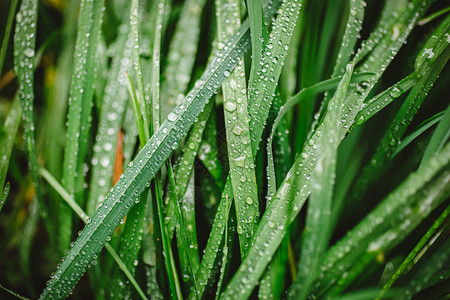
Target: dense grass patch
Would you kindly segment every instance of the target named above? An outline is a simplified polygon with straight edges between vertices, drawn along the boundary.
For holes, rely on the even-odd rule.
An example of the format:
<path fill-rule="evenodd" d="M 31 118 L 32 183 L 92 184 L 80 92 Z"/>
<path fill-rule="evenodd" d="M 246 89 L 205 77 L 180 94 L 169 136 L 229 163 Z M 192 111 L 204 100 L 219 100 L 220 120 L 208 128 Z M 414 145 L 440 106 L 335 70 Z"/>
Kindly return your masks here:
<path fill-rule="evenodd" d="M 285 299 L 436 299 L 449 296 L 450 242 L 448 236 L 450 223 L 450 103 L 448 99 L 450 44 L 450 9 L 444 0 L 332 0 L 320 1 L 298 0 L 174 0 L 73 0 L 63 1 L 13 0 L 0 3 L 1 27 L 0 76 L 0 298 L 81 299 Z"/>

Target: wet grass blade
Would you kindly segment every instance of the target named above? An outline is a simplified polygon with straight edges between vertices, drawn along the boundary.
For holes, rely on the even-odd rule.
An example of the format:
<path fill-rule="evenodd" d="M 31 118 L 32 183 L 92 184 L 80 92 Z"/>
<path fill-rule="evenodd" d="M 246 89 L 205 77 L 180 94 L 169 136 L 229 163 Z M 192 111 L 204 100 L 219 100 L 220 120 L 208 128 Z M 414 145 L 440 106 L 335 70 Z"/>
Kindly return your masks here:
<path fill-rule="evenodd" d="M 9 194 L 10 188 L 10 184 L 9 182 L 4 185 L 0 198 L 0 213 L 4 205 Z"/>
<path fill-rule="evenodd" d="M 281 107 L 272 127 L 267 144 L 267 158 L 268 164 L 267 168 L 268 188 L 268 200 L 275 194 L 277 185 L 276 184 L 276 178 L 274 162 L 273 148 L 272 144 L 274 139 L 277 128 L 283 118 L 288 111 L 292 110 L 295 105 L 303 101 L 314 98 L 315 95 L 322 93 L 334 88 L 338 85 L 340 78 L 336 77 L 317 83 L 310 87 L 302 89 L 302 90 L 287 101 L 286 104 Z M 351 79 L 351 82 L 356 82 L 370 79 L 373 75 L 373 73 L 363 73 L 359 74 L 355 74 Z"/>
<path fill-rule="evenodd" d="M 62 198 L 70 207 L 84 223 L 89 223 L 90 219 L 89 217 L 72 197 L 46 169 L 40 168 L 40 172 L 41 176 L 45 178 L 48 183 L 55 189 Z M 131 273 L 127 268 L 125 264 L 121 259 L 112 246 L 107 243 L 106 242 L 105 246 L 107 250 L 130 281 L 142 299 L 147 299 L 145 295 Z"/>
<path fill-rule="evenodd" d="M 429 143 L 425 151 L 421 164 L 422 165 L 433 156 L 437 154 L 446 143 L 450 135 L 450 105 L 445 111 L 439 123 L 433 134 Z"/>
<path fill-rule="evenodd" d="M 441 121 L 443 116 L 443 112 L 441 112 L 434 116 L 429 119 L 429 120 L 425 121 L 423 125 L 418 128 L 413 132 L 402 140 L 397 147 L 392 155 L 392 157 L 394 157 L 399 153 L 406 147 L 411 143 L 418 137 L 429 129 L 437 123 Z"/>
<path fill-rule="evenodd" d="M 337 149 L 340 142 L 339 135 L 339 120 L 343 117 L 340 115 L 352 74 L 353 70 L 353 66 L 349 64 L 333 98 L 330 100 L 325 118 L 321 126 L 322 133 L 319 137 L 315 144 L 318 152 L 314 168 L 311 175 L 311 194 L 308 205 L 307 211 L 306 222 L 300 259 L 298 266 L 298 275 L 290 290 L 290 297 L 297 299 L 304 299 L 307 297 L 311 284 L 315 281 L 318 271 L 319 262 L 328 245 L 331 210 L 337 158 Z"/>
<path fill-rule="evenodd" d="M 34 73 L 35 53 L 36 31 L 36 26 L 38 11 L 38 2 L 34 0 L 27 0 L 22 2 L 19 11 L 16 16 L 17 24 L 14 36 L 14 71 L 17 76 L 19 84 L 18 96 L 19 96 L 22 108 L 22 114 L 24 122 L 24 132 L 27 155 L 36 197 L 38 202 L 36 202 L 37 208 L 45 222 L 50 237 L 54 237 L 54 228 L 47 217 L 47 205 L 42 196 L 41 187 L 39 179 L 35 138 L 34 109 Z"/>
<path fill-rule="evenodd" d="M 218 53 L 216 57 L 199 80 L 197 84 L 176 109 L 168 115 L 167 119 L 160 128 L 145 145 L 125 172 L 123 176 L 113 188 L 104 201 L 104 205 L 98 209 L 70 250 L 68 256 L 58 269 L 40 298 L 63 297 L 68 294 L 78 280 L 86 270 L 88 265 L 102 248 L 107 239 L 119 223 L 132 207 L 137 198 L 180 142 L 204 107 L 206 103 L 226 78 L 226 73 L 232 71 L 237 61 L 249 44 L 248 23 L 243 25 L 237 34 L 233 36 L 224 49 Z"/>
<path fill-rule="evenodd" d="M 103 0 L 90 1 L 82 0 L 80 7 L 80 14 L 78 22 L 78 29 L 74 57 L 74 66 L 71 83 L 69 101 L 68 123 L 67 127 L 63 166 L 62 183 L 67 190 L 79 203 L 83 203 L 83 165 L 87 149 L 87 141 L 89 133 L 91 115 L 94 91 L 93 83 L 96 52 L 99 43 L 100 31 L 103 13 Z M 59 245 L 62 252 L 68 248 L 72 237 L 72 213 L 69 207 L 63 202 L 61 206 L 60 217 Z"/>
<path fill-rule="evenodd" d="M 440 228 L 446 219 L 450 212 L 450 205 L 446 208 L 420 240 L 391 277 L 388 282 L 384 285 L 382 289 L 377 296 L 376 300 L 382 299 L 391 287 L 397 280 L 401 276 L 413 265 L 417 264 L 417 260 L 424 254 L 433 243 L 433 241 L 436 241 L 439 235 L 443 234 L 443 228 Z"/>
<path fill-rule="evenodd" d="M 127 77 L 126 73 L 131 70 L 131 50 L 130 43 L 131 39 L 130 28 L 126 23 L 119 26 L 119 34 L 116 40 L 115 51 L 105 89 L 99 121 L 97 134 L 95 139 L 94 150 L 92 160 L 92 177 L 90 187 L 90 191 L 86 207 L 86 211 L 90 216 L 94 213 L 99 203 L 101 203 L 109 190 L 112 184 L 113 163 L 116 150 L 116 143 L 120 127 L 130 100 L 127 89 Z"/>
<path fill-rule="evenodd" d="M 284 61 L 302 4 L 302 0 L 282 3 L 268 40 L 263 50 L 263 54 L 261 60 L 261 67 L 257 73 L 255 82 L 250 84 L 248 88 L 248 100 L 250 120 L 250 129 L 252 141 L 252 151 L 256 154 L 262 135 L 264 127 L 260 124 L 265 124 L 272 101 L 273 94 L 274 94 Z M 265 80 L 269 77 L 269 83 Z"/>
<path fill-rule="evenodd" d="M 189 0 L 184 3 L 183 8 L 176 27 L 175 32 L 170 44 L 167 61 L 167 66 L 164 72 L 166 80 L 162 81 L 161 94 L 163 100 L 161 104 L 161 114 L 164 119 L 168 114 L 183 99 L 190 80 L 198 47 L 198 43 L 200 36 L 200 27 L 201 17 L 205 0 Z"/>
<path fill-rule="evenodd" d="M 267 29 L 263 27 L 265 27 L 263 11 L 263 8 L 260 0 L 250 1 L 246 1 L 248 11 L 248 15 L 250 24 L 250 28 L 252 43 L 252 51 L 251 68 L 250 70 L 249 81 L 251 85 L 256 79 L 255 77 L 258 71 L 261 67 L 260 63 L 262 54 L 263 42 L 267 41 L 263 38 L 268 38 L 263 35 L 263 31 L 267 35 Z"/>
<path fill-rule="evenodd" d="M 2 43 L 0 53 L 0 77 L 1 77 L 3 69 L 4 62 L 9 41 L 13 22 L 15 13 L 17 8 L 18 0 L 12 0 L 10 3 L 10 7 L 7 20 Z"/>
<path fill-rule="evenodd" d="M 227 75 L 227 80 L 223 83 L 222 87 L 224 102 L 224 115 L 227 140 L 227 144 L 231 181 L 233 192 L 237 218 L 237 232 L 239 235 L 241 257 L 244 257 L 250 241 L 259 219 L 259 205 L 255 171 L 255 166 L 253 162 L 252 146 L 248 121 L 248 109 L 247 104 L 244 61 L 240 60 L 232 73 Z M 240 16 L 239 6 L 239 2 L 235 1 L 218 0 L 216 3 L 216 14 L 218 18 L 219 43 L 222 43 L 230 37 L 240 26 L 240 20 L 234 16 Z"/>
<path fill-rule="evenodd" d="M 19 127 L 22 115 L 22 108 L 20 99 L 17 95 L 13 102 L 10 110 L 7 116 L 3 125 L 3 132 L 0 139 L 0 153 L 2 153 L 0 160 L 0 188 L 3 189 L 4 187 L 6 177 L 11 155 L 13 149 L 14 143 L 15 138 Z"/>
<path fill-rule="evenodd" d="M 349 130 L 352 131 L 361 125 L 396 99 L 398 98 L 409 90 L 418 82 L 419 76 L 417 72 L 414 72 L 409 75 L 400 81 L 371 99 L 364 104 L 361 110 L 358 114 L 355 122 Z"/>

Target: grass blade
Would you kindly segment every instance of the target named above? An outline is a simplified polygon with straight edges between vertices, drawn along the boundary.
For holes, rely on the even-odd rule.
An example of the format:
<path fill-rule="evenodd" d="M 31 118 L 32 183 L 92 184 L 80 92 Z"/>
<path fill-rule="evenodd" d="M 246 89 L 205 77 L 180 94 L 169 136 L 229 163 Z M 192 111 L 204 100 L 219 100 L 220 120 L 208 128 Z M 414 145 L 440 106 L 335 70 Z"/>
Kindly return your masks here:
<path fill-rule="evenodd" d="M 259 219 L 259 205 L 255 172 L 253 161 L 252 146 L 248 121 L 248 115 L 247 98 L 245 94 L 246 87 L 245 78 L 245 72 L 243 60 L 240 60 L 233 73 L 227 74 L 227 78 L 222 87 L 224 99 L 224 113 L 230 171 L 231 181 L 235 203 L 237 218 L 237 232 L 239 236 L 241 256 L 244 257 L 250 241 Z M 235 1 L 226 1 L 218 0 L 216 3 L 216 14 L 218 18 L 219 43 L 221 43 L 232 35 L 240 26 L 240 19 L 232 16 L 240 15 L 239 8 L 239 2 Z"/>
<path fill-rule="evenodd" d="M 40 173 L 46 180 L 58 193 L 62 198 L 70 207 L 84 223 L 89 223 L 90 219 L 89 217 L 78 204 L 57 180 L 44 168 L 40 168 Z M 125 264 L 120 257 L 115 251 L 113 247 L 106 243 L 105 246 L 107 250 L 113 258 L 130 281 L 136 289 L 142 299 L 147 299 L 145 295 L 131 273 L 127 268 Z"/>
<path fill-rule="evenodd" d="M 406 269 L 410 267 L 412 264 L 416 264 L 418 259 L 423 255 L 423 247 L 426 251 L 442 232 L 442 228 L 438 233 L 437 231 L 450 213 L 450 206 L 448 206 L 436 220 L 430 228 L 420 240 L 391 277 L 388 282 L 384 285 L 382 289 L 377 296 L 375 300 L 382 299 L 391 287 L 403 273 L 406 273 Z"/>
<path fill-rule="evenodd" d="M 106 85 L 99 121 L 97 135 L 95 139 L 94 150 L 92 161 L 92 171 L 91 190 L 86 206 L 86 210 L 89 215 L 93 214 L 98 206 L 103 200 L 112 184 L 113 163 L 116 150 L 116 143 L 122 119 L 123 119 L 129 98 L 127 91 L 127 77 L 126 72 L 129 72 L 131 68 L 131 53 L 129 43 L 131 39 L 130 29 L 128 25 L 124 24 L 119 27 L 119 35 L 117 38 L 115 46 L 115 52 Z"/>
<path fill-rule="evenodd" d="M 64 156 L 62 181 L 64 186 L 73 197 L 82 204 L 83 178 L 83 165 L 87 147 L 87 141 L 90 127 L 89 120 L 92 108 L 92 103 L 94 92 L 93 82 L 96 51 L 99 41 L 100 29 L 103 13 L 103 0 L 90 1 L 82 0 L 80 7 L 80 15 L 78 25 L 77 39 L 74 57 L 74 69 L 71 82 L 69 101 L 68 123 L 66 137 L 66 144 Z M 72 214 L 70 209 L 63 203 L 61 207 L 60 218 L 59 245 L 62 252 L 67 249 L 72 238 Z"/>
<path fill-rule="evenodd" d="M 0 53 L 0 76 L 1 78 L 5 58 L 7 49 L 8 47 L 9 40 L 15 13 L 17 8 L 18 0 L 12 0 L 10 3 L 10 7 L 9 11 L 5 30 L 1 48 Z"/>
<path fill-rule="evenodd" d="M 450 105 L 445 111 L 442 118 L 439 122 L 439 124 L 435 130 L 429 143 L 425 151 L 421 164 L 422 165 L 433 156 L 438 152 L 439 152 L 444 145 L 447 141 L 450 135 Z"/>
<path fill-rule="evenodd" d="M 355 122 L 349 130 L 352 131 L 361 125 L 396 99 L 413 87 L 417 82 L 419 76 L 417 72 L 414 72 L 409 75 L 400 81 L 384 91 L 374 97 L 368 101 L 364 105 L 358 114 Z"/>
<path fill-rule="evenodd" d="M 341 108 L 343 105 L 353 70 L 353 66 L 349 64 L 333 98 L 331 99 L 327 109 L 326 117 L 321 125 L 324 133 L 318 139 L 316 143 L 319 155 L 318 154 L 314 168 L 312 171 L 311 188 L 311 195 L 308 206 L 304 237 L 304 242 L 302 246 L 301 255 L 298 267 L 299 272 L 297 277 L 290 290 L 290 297 L 294 297 L 297 299 L 306 299 L 310 286 L 314 281 L 318 272 L 319 260 L 326 249 L 328 243 L 331 208 L 337 156 L 337 148 L 340 142 L 338 132 Z"/>
<path fill-rule="evenodd" d="M 4 123 L 3 128 L 4 133 L 2 133 L 0 147 L 0 153 L 2 153 L 0 160 L 0 188 L 4 188 L 5 181 L 12 151 L 14 144 L 14 140 L 17 134 L 18 129 L 21 119 L 22 114 L 22 110 L 20 98 L 16 96 L 12 104 L 10 111 L 7 116 Z"/>
<path fill-rule="evenodd" d="M 9 193 L 10 189 L 10 182 L 6 183 L 2 191 L 0 198 L 0 213 L 5 203 Z"/>
<path fill-rule="evenodd" d="M 193 68 L 199 40 L 200 36 L 200 28 L 201 16 L 205 0 L 187 0 L 184 4 L 175 32 L 170 45 L 167 62 L 167 66 L 164 73 L 166 80 L 162 82 L 161 91 L 163 102 L 161 103 L 162 117 L 165 118 L 173 109 L 182 100 L 188 86 Z"/>
<path fill-rule="evenodd" d="M 418 137 L 434 125 L 442 120 L 443 114 L 442 112 L 427 120 L 422 126 L 421 126 L 412 133 L 403 139 L 399 144 L 392 155 L 392 157 L 394 157 L 412 142 Z"/>
<path fill-rule="evenodd" d="M 263 51 L 263 55 L 261 59 L 261 68 L 257 73 L 255 82 L 248 87 L 250 124 L 250 129 L 252 141 L 252 149 L 255 154 L 259 146 L 263 131 L 263 126 L 268 116 L 273 96 L 278 80 L 280 76 L 282 67 L 296 23 L 302 3 L 302 1 L 293 1 L 291 2 L 282 2 L 280 9 L 280 13 L 275 21 L 266 46 Z M 269 78 L 268 85 L 264 78 Z"/>

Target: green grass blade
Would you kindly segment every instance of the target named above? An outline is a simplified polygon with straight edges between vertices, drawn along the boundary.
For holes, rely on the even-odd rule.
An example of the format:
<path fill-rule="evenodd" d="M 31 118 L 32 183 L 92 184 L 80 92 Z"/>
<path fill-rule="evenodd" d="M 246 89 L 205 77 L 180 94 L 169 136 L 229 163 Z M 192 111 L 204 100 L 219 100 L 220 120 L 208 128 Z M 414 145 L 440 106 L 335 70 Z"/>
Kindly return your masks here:
<path fill-rule="evenodd" d="M 417 22 L 418 27 L 419 26 L 422 26 L 445 14 L 449 12 L 450 12 L 450 7 L 446 7 L 424 18 Z"/>
<path fill-rule="evenodd" d="M 94 92 L 93 83 L 96 51 L 99 41 L 100 29 L 103 13 L 103 0 L 91 1 L 84 1 L 81 2 L 76 45 L 74 56 L 74 69 L 72 75 L 69 100 L 68 125 L 66 135 L 66 145 L 64 153 L 62 182 L 67 191 L 82 203 L 83 179 L 83 164 L 87 149 L 87 142 L 90 125 L 90 116 L 92 109 L 92 103 Z M 72 238 L 72 213 L 65 203 L 62 203 L 60 214 L 59 246 L 61 251 L 66 251 Z"/>
<path fill-rule="evenodd" d="M 431 299 L 436 295 L 439 299 L 439 294 L 445 297 L 448 292 L 448 288 L 446 288 L 448 280 L 448 272 L 446 276 L 439 273 L 442 270 L 449 272 L 447 267 L 450 261 L 450 254 L 448 250 L 450 246 L 450 241 L 447 237 L 442 243 L 429 258 L 423 258 L 424 262 L 414 271 L 403 290 L 403 292 L 408 300 L 414 296 L 414 298 L 422 296 L 426 299 Z M 417 293 L 426 288 L 429 288 L 430 294 L 420 294 L 416 296 Z M 429 287 L 434 282 L 442 282 L 440 289 L 438 284 L 433 288 Z M 432 295 L 434 291 L 435 295 Z"/>
<path fill-rule="evenodd" d="M 57 180 L 44 168 L 40 168 L 40 173 L 43 178 L 59 193 L 62 198 L 70 207 L 84 223 L 89 223 L 90 219 L 89 217 L 78 204 Z M 127 268 L 125 264 L 120 257 L 116 252 L 113 247 L 106 243 L 105 246 L 107 250 L 133 285 L 142 299 L 147 299 L 145 295 L 131 273 Z"/>
<path fill-rule="evenodd" d="M 388 282 L 384 285 L 382 289 L 377 296 L 376 299 L 382 299 L 391 287 L 397 280 L 401 276 L 402 276 L 411 265 L 417 263 L 417 258 L 423 255 L 423 249 L 428 250 L 428 249 L 442 232 L 442 228 L 438 233 L 437 231 L 441 226 L 449 214 L 450 212 L 450 206 L 448 206 L 437 219 L 425 234 L 420 240 L 391 277 Z"/>
<path fill-rule="evenodd" d="M 131 68 L 131 47 L 127 45 L 131 39 L 129 26 L 124 24 L 119 27 L 119 35 L 116 40 L 115 51 L 111 67 L 105 88 L 105 92 L 102 104 L 97 133 L 95 140 L 92 164 L 90 191 L 86 206 L 86 210 L 89 215 L 93 214 L 98 206 L 103 200 L 112 185 L 112 178 L 118 133 L 123 119 L 128 102 L 129 97 L 127 91 L 127 77 L 126 72 L 129 72 Z"/>
<path fill-rule="evenodd" d="M 225 74 L 232 71 L 238 59 L 247 47 L 249 42 L 248 23 L 243 25 L 237 34 L 233 36 L 224 49 L 218 53 L 216 57 L 199 80 L 197 84 L 176 109 L 168 115 L 167 119 L 160 128 L 145 145 L 125 172 L 123 177 L 118 182 L 107 196 L 102 206 L 95 213 L 69 252 L 68 257 L 60 266 L 41 296 L 44 299 L 50 297 L 67 295 L 85 271 L 88 265 L 101 249 L 115 228 L 131 208 L 135 200 L 154 176 L 183 138 L 209 99 L 226 78 Z"/>
<path fill-rule="evenodd" d="M 219 278 L 217 286 L 216 294 L 215 299 L 219 299 L 223 283 L 225 273 L 227 264 L 228 256 L 228 222 L 229 214 L 227 214 L 225 218 L 225 228 L 224 245 L 222 249 L 222 259 Z M 225 211 L 229 211 L 229 208 L 228 199 L 226 195 L 225 202 Z"/>
<path fill-rule="evenodd" d="M 224 102 L 224 114 L 231 181 L 234 195 L 237 218 L 237 231 L 239 236 L 241 256 L 244 257 L 250 241 L 259 219 L 259 205 L 255 171 L 255 167 L 253 161 L 252 146 L 248 121 L 248 115 L 247 98 L 245 94 L 246 89 L 245 76 L 245 70 L 243 60 L 240 60 L 233 73 L 227 74 L 227 78 L 222 87 Z M 240 19 L 232 16 L 239 16 L 239 2 L 218 0 L 216 3 L 216 14 L 218 18 L 219 43 L 222 43 L 232 35 L 240 26 Z"/>
<path fill-rule="evenodd" d="M 175 205 L 175 216 L 177 220 L 176 229 L 177 227 L 178 248 L 179 257 L 182 270 L 183 280 L 187 281 L 191 280 L 193 290 L 195 295 L 198 295 L 198 283 L 196 278 L 196 274 L 199 264 L 199 259 L 197 237 L 195 231 L 195 208 L 193 199 L 193 195 L 184 195 L 182 198 L 182 205 L 176 196 L 178 193 L 175 184 L 173 170 L 171 164 L 167 162 L 169 184 L 171 197 L 170 201 Z M 194 178 L 192 177 L 192 182 Z"/>
<path fill-rule="evenodd" d="M 251 69 L 249 78 L 249 82 L 251 83 L 255 82 L 257 73 L 261 66 L 260 65 L 262 53 L 263 45 L 263 29 L 265 24 L 264 21 L 263 10 L 262 5 L 260 0 L 249 1 L 247 0 L 246 2 L 248 10 L 248 15 L 250 23 L 250 28 L 252 43 L 252 52 Z"/>
<path fill-rule="evenodd" d="M 335 177 L 337 154 L 337 149 L 340 142 L 339 135 L 339 124 L 341 108 L 344 102 L 353 70 L 353 66 L 349 64 L 333 98 L 330 100 L 325 118 L 321 126 L 323 133 L 316 142 L 318 153 L 315 165 L 311 177 L 311 195 L 308 206 L 305 229 L 300 259 L 298 266 L 298 275 L 290 290 L 290 297 L 297 299 L 306 299 L 310 286 L 314 281 L 318 272 L 319 261 L 322 255 L 326 250 L 328 244 L 331 207 Z"/>
<path fill-rule="evenodd" d="M 18 0 L 12 0 L 10 3 L 10 7 L 7 20 L 2 43 L 0 53 L 0 77 L 1 77 L 3 69 L 4 62 L 9 41 L 13 22 L 15 13 L 17 8 Z"/>
<path fill-rule="evenodd" d="M 252 149 L 255 154 L 261 139 L 264 127 L 260 124 L 264 124 L 267 118 L 277 83 L 280 76 L 282 67 L 296 23 L 302 3 L 302 1 L 294 1 L 290 2 L 283 2 L 280 7 L 279 14 L 274 22 L 272 31 L 264 48 L 260 64 L 262 65 L 256 76 L 256 81 L 248 87 L 250 124 L 250 129 L 252 141 Z M 269 77 L 269 83 L 265 80 Z"/>
<path fill-rule="evenodd" d="M 9 182 L 4 185 L 0 198 L 0 213 L 4 205 L 9 194 L 10 188 L 10 184 Z"/>
<path fill-rule="evenodd" d="M 151 100 L 152 106 L 151 116 L 152 124 L 152 133 L 158 129 L 160 125 L 160 117 L 161 119 L 160 110 L 160 74 L 161 52 L 163 33 L 163 29 L 164 17 L 168 8 L 169 4 L 169 0 L 159 0 L 158 5 L 158 13 L 156 19 L 155 29 L 154 33 L 152 63 L 152 71 L 151 90 L 152 96 Z"/>
<path fill-rule="evenodd" d="M 418 128 L 412 133 L 403 139 L 399 144 L 392 155 L 393 158 L 418 137 L 433 126 L 434 125 L 442 120 L 442 115 L 444 114 L 441 112 L 431 118 Z"/>
<path fill-rule="evenodd" d="M 143 75 L 141 67 L 141 62 L 139 40 L 140 42 L 139 29 L 138 0 L 131 1 L 130 16 L 130 25 L 131 29 L 133 46 L 132 51 L 132 61 L 134 73 L 137 84 L 136 90 L 132 89 L 134 91 L 132 100 L 134 100 L 133 105 L 139 134 L 142 146 L 150 137 L 150 122 L 149 120 L 151 111 L 147 104 L 143 80 Z"/>
<path fill-rule="evenodd" d="M 395 117 L 387 131 L 384 135 L 371 159 L 371 163 L 363 170 L 355 186 L 354 195 L 360 195 L 366 187 L 368 182 L 379 176 L 383 166 L 388 160 L 394 152 L 412 119 L 419 109 L 431 88 L 436 80 L 450 57 L 450 47 L 447 47 L 446 51 L 442 53 L 429 69 L 427 73 L 421 76 L 417 83 L 411 90 Z"/>
<path fill-rule="evenodd" d="M 384 91 L 380 93 L 365 103 L 356 118 L 356 121 L 349 130 L 352 131 L 372 117 L 381 110 L 413 87 L 417 83 L 419 76 L 417 72 L 414 72 L 409 75 L 401 80 L 400 81 Z"/>
<path fill-rule="evenodd" d="M 427 147 L 423 156 L 421 164 L 422 165 L 439 151 L 444 145 L 447 141 L 450 135 L 450 105 L 445 111 L 442 118 L 439 122 L 439 124 L 435 130 Z"/>
<path fill-rule="evenodd" d="M 20 124 L 22 113 L 22 108 L 20 98 L 16 96 L 12 104 L 10 111 L 7 116 L 3 125 L 3 131 L 0 141 L 0 153 L 2 153 L 0 160 L 0 188 L 3 189 L 5 182 L 7 172 L 12 151 L 14 145 L 14 141 Z"/>
<path fill-rule="evenodd" d="M 281 107 L 272 127 L 267 144 L 267 158 L 268 164 L 267 168 L 268 188 L 268 197 L 269 199 L 276 193 L 276 177 L 274 163 L 273 148 L 272 144 L 274 139 L 277 128 L 286 113 L 291 110 L 294 106 L 302 101 L 305 101 L 309 99 L 313 99 L 315 95 L 322 93 L 334 88 L 338 85 L 340 79 L 339 77 L 333 78 L 317 83 L 310 87 L 302 89 L 302 90 L 287 101 L 286 104 Z M 359 74 L 355 74 L 351 79 L 353 82 L 363 81 L 369 79 L 373 76 L 373 73 L 363 73 Z"/>
<path fill-rule="evenodd" d="M 162 82 L 161 91 L 161 95 L 163 100 L 161 104 L 161 109 L 162 117 L 166 117 L 173 109 L 183 99 L 190 80 L 198 47 L 198 43 L 200 36 L 200 27 L 201 17 L 205 0 L 189 0 L 184 3 L 183 8 L 176 27 L 174 35 L 170 44 L 167 61 L 167 66 L 164 72 L 166 80 Z"/>
<path fill-rule="evenodd" d="M 344 74 L 345 70 L 345 67 L 350 60 L 353 51 L 359 35 L 361 30 L 364 17 L 364 12 L 366 4 L 363 0 L 350 0 L 349 3 L 349 7 L 348 18 L 346 26 L 344 35 L 342 39 L 341 47 L 335 64 L 333 72 L 332 77 L 338 76 Z"/>
<path fill-rule="evenodd" d="M 27 156 L 30 169 L 36 197 L 38 202 L 34 205 L 38 205 L 37 210 L 40 210 L 41 215 L 45 222 L 47 230 L 50 236 L 54 236 L 54 228 L 47 217 L 47 205 L 42 196 L 41 186 L 39 180 L 35 137 L 34 110 L 34 71 L 35 55 L 36 27 L 38 11 L 38 2 L 33 0 L 22 1 L 19 11 L 16 16 L 16 19 L 18 24 L 15 29 L 14 42 L 14 71 L 17 76 L 19 84 L 18 96 L 20 98 L 24 123 L 24 132 Z"/>

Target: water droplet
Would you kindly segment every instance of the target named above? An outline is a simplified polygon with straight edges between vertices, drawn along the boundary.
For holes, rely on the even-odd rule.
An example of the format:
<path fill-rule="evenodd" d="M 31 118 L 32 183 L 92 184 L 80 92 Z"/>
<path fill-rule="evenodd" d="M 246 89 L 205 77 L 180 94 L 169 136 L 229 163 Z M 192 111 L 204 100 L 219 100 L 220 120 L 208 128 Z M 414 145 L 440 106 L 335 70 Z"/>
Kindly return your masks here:
<path fill-rule="evenodd" d="M 171 112 L 170 112 L 167 117 L 168 119 L 169 120 L 173 122 L 178 119 L 176 118 L 178 117 L 175 113 Z"/>
<path fill-rule="evenodd" d="M 226 101 L 224 104 L 224 107 L 227 111 L 232 112 L 236 109 L 236 105 L 235 103 L 230 101 Z"/>
<path fill-rule="evenodd" d="M 35 53 L 35 52 L 32 48 L 29 48 L 25 49 L 23 53 L 24 53 L 25 56 L 29 57 L 33 57 Z"/>

